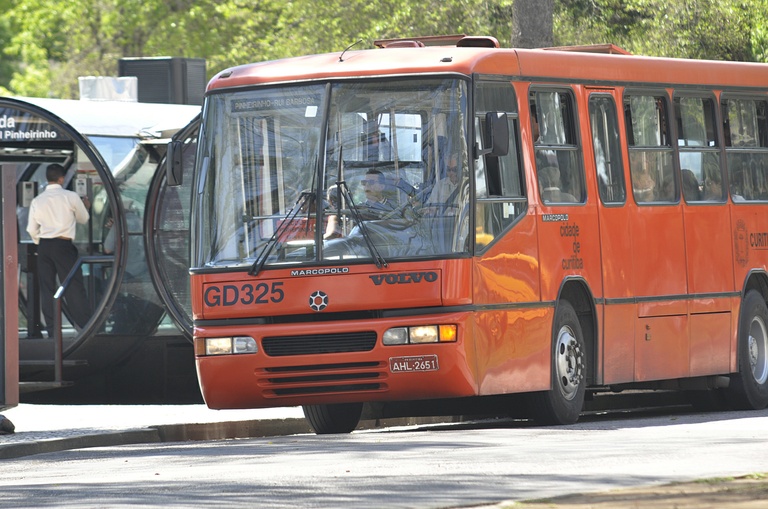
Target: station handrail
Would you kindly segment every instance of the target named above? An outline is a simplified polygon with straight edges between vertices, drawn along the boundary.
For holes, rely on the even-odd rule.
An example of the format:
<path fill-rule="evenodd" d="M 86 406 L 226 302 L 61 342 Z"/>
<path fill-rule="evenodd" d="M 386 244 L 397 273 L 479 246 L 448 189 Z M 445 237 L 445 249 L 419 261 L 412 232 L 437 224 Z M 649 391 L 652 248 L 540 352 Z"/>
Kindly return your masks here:
<path fill-rule="evenodd" d="M 81 266 L 86 263 L 93 264 L 110 264 L 114 262 L 114 255 L 90 255 L 88 256 L 80 256 L 54 295 L 54 377 L 54 381 L 58 383 L 62 382 L 63 362 L 62 314 L 62 297 L 76 273 L 80 270 Z"/>

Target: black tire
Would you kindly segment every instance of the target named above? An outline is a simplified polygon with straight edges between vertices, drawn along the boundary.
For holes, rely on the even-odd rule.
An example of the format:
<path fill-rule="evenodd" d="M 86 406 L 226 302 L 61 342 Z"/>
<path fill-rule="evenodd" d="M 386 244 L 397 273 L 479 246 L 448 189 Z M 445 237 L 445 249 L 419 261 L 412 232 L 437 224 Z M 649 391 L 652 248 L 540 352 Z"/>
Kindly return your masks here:
<path fill-rule="evenodd" d="M 347 403 L 345 404 L 315 405 L 306 405 L 302 406 L 303 411 L 306 419 L 314 430 L 316 434 L 325 434 L 348 433 L 352 432 L 358 425 L 362 413 L 363 403 Z"/>
<path fill-rule="evenodd" d="M 584 338 L 578 317 L 572 305 L 567 301 L 563 301 L 558 304 L 553 322 L 551 387 L 549 391 L 531 394 L 530 400 L 532 416 L 537 423 L 543 425 L 563 425 L 577 422 L 584 404 L 587 368 L 587 359 Z"/>
<path fill-rule="evenodd" d="M 728 390 L 732 406 L 737 409 L 751 410 L 758 410 L 768 407 L 768 308 L 763 297 L 759 292 L 753 290 L 748 292 L 743 301 L 739 320 L 738 339 L 738 372 L 732 375 Z"/>

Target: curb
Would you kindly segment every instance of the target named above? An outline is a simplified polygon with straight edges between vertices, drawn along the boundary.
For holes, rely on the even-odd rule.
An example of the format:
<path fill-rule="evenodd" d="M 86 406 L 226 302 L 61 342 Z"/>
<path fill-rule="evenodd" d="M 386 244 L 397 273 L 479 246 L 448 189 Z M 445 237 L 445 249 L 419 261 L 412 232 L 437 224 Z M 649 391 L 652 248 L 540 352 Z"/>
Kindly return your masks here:
<path fill-rule="evenodd" d="M 180 424 L 164 425 L 153 427 L 157 433 L 159 442 L 174 442 L 197 441 L 231 439 L 238 438 L 253 438 L 273 436 L 281 436 L 297 434 L 314 433 L 305 419 L 297 418 L 295 419 L 279 419 L 219 422 L 198 424 Z"/>
<path fill-rule="evenodd" d="M 10 459 L 39 454 L 86 448 L 158 443 L 233 439 L 238 438 L 254 438 L 314 433 L 308 423 L 302 418 L 289 418 L 287 419 L 274 419 L 186 424 L 177 424 L 150 426 L 146 428 L 108 432 L 94 434 L 17 443 L 0 444 L 0 459 Z M 377 420 L 363 420 L 356 430 L 368 430 L 391 427 L 450 422 L 451 417 L 430 417 L 428 418 L 401 418 Z"/>
<path fill-rule="evenodd" d="M 145 429 L 129 430 L 110 433 L 105 433 L 53 439 L 18 443 L 12 443 L 0 445 L 0 459 L 8 459 L 46 453 L 57 452 L 68 450 L 86 448 L 160 442 L 157 429 Z"/>

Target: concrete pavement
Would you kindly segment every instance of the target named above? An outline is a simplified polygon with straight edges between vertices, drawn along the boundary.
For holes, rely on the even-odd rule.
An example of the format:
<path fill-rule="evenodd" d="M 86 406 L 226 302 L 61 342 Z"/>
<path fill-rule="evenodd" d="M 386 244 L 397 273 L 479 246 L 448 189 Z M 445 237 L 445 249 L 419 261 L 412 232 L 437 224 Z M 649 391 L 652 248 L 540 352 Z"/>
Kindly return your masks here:
<path fill-rule="evenodd" d="M 15 427 L 15 434 L 0 435 L 0 459 L 89 447 L 195 440 L 209 440 L 287 435 L 313 432 L 299 407 L 240 410 L 211 410 L 203 404 L 179 405 L 44 405 L 23 403 L 18 406 L 1 412 Z M 458 416 L 388 419 L 377 421 L 363 419 L 357 429 L 372 429 L 395 426 L 457 422 L 463 419 Z M 678 400 L 651 394 L 654 399 L 644 402 L 648 408 L 670 405 Z M 619 403 L 599 403 L 598 398 L 592 404 L 592 410 L 602 412 L 609 408 L 625 408 Z M 642 406 L 637 399 L 629 399 L 627 408 Z"/>
<path fill-rule="evenodd" d="M 309 426 L 305 421 L 300 407 L 251 410 L 211 410 L 202 404 L 192 405 L 47 405 L 21 404 L 16 407 L 4 410 L 1 414 L 13 423 L 16 432 L 0 436 L 0 459 L 19 457 L 34 454 L 80 448 L 144 443 L 218 439 L 281 435 L 312 432 Z"/>
<path fill-rule="evenodd" d="M 312 432 L 299 407 L 241 410 L 211 410 L 203 404 L 187 405 L 49 405 L 21 404 L 16 407 L 4 410 L 1 414 L 13 423 L 16 432 L 0 436 L 0 459 L 13 458 L 43 453 L 83 448 L 149 443 L 288 435 Z M 450 418 L 419 418 L 415 419 L 391 419 L 380 421 L 362 421 L 358 429 L 365 429 L 425 423 L 444 422 Z"/>

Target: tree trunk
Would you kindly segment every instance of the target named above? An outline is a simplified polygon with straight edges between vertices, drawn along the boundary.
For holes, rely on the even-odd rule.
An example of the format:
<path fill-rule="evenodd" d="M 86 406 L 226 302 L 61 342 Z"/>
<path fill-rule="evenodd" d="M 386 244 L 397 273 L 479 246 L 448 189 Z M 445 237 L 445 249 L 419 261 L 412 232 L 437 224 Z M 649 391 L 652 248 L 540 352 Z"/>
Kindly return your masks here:
<path fill-rule="evenodd" d="M 528 48 L 550 47 L 554 45 L 553 33 L 553 22 L 554 0 L 514 0 L 513 11 L 513 19 L 511 47 Z"/>

